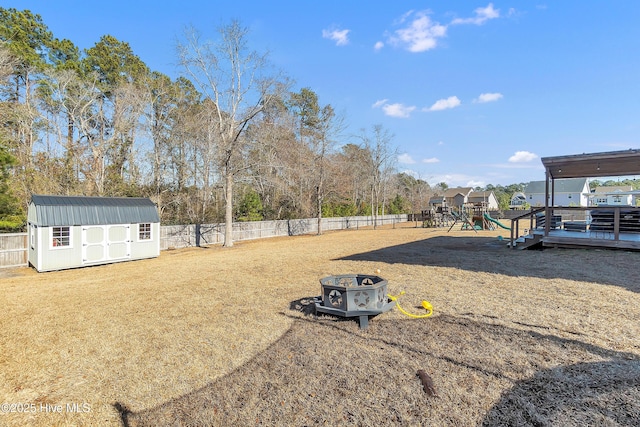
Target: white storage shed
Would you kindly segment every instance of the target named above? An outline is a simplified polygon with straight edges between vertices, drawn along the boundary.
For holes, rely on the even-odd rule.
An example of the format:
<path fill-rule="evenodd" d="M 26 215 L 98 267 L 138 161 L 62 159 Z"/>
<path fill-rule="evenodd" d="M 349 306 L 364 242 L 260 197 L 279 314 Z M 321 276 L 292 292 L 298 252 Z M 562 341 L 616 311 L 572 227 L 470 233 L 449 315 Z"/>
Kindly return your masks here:
<path fill-rule="evenodd" d="M 160 248 L 160 223 L 157 207 L 149 198 L 118 198 L 66 196 L 33 195 L 28 208 L 28 260 L 30 265 L 40 272 L 57 270 L 155 257 L 159 256 Z"/>

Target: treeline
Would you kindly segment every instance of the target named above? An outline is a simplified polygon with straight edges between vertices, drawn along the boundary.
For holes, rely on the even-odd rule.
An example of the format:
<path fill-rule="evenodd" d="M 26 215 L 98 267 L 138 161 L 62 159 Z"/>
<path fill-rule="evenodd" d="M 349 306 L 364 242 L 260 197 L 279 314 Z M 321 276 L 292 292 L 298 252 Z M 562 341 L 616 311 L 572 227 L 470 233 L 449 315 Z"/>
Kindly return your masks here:
<path fill-rule="evenodd" d="M 175 51 L 181 73 L 176 79 L 150 69 L 125 42 L 106 34 L 90 48 L 81 51 L 72 41 L 56 38 L 38 15 L 26 10 L 0 8 L 0 231 L 16 231 L 24 228 L 27 205 L 32 194 L 150 197 L 158 205 L 163 224 L 202 223 L 360 215 L 418 212 L 427 207 L 429 198 L 447 188 L 445 182 L 431 188 L 427 182 L 397 171 L 394 137 L 380 125 L 372 126 L 355 135 L 345 135 L 345 118 L 329 104 L 323 104 L 311 88 L 292 90 L 293 84 L 284 74 L 271 68 L 267 56 L 249 49 L 248 31 L 235 21 L 219 29 L 217 42 L 211 44 L 194 29 L 186 30 Z M 511 196 L 524 188 L 524 184 L 478 188 L 494 191 L 502 209 L 508 209 Z M 224 244 L 233 244 L 227 235 Z"/>
<path fill-rule="evenodd" d="M 636 179 L 624 178 L 620 178 L 622 179 L 614 180 L 611 179 L 602 181 L 602 180 L 589 180 L 590 189 L 593 191 L 598 187 L 602 187 L 623 186 L 630 187 L 634 190 L 640 190 L 640 182 Z"/>
<path fill-rule="evenodd" d="M 296 92 L 287 77 L 271 68 L 266 57 L 248 49 L 247 31 L 236 22 L 220 29 L 217 45 L 203 41 L 196 30 L 188 30 L 176 50 L 183 73 L 176 79 L 150 69 L 126 43 L 106 34 L 92 47 L 82 51 L 69 40 L 56 38 L 39 16 L 28 10 L 0 9 L 0 228 L 19 229 L 24 223 L 26 206 L 32 194 L 119 196 L 149 196 L 158 204 L 163 223 L 202 223 L 232 220 L 252 220 L 412 212 L 425 204 L 432 192 L 427 182 L 396 172 L 393 136 L 378 124 L 355 135 L 344 135 L 344 118 L 328 104 L 323 104 L 309 87 Z"/>

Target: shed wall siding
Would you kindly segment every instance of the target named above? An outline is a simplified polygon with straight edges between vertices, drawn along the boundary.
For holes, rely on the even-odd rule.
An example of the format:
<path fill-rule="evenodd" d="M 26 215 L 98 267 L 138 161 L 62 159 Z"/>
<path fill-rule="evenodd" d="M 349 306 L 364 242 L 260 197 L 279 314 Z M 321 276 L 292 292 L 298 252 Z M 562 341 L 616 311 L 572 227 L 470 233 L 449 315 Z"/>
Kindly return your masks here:
<path fill-rule="evenodd" d="M 138 224 L 92 226 L 84 230 L 82 226 L 71 227 L 71 245 L 67 247 L 54 247 L 51 243 L 53 239 L 53 227 L 37 227 L 36 250 L 29 249 L 29 262 L 39 271 L 50 271 L 74 268 L 86 266 L 157 257 L 160 252 L 160 223 L 151 223 L 152 235 L 149 241 L 137 241 Z M 123 235 L 124 229 L 128 229 L 130 233 Z"/>
<path fill-rule="evenodd" d="M 53 227 L 39 227 L 41 239 L 37 248 L 40 268 L 37 271 L 47 271 L 58 270 L 82 266 L 81 262 L 82 258 L 82 237 L 80 227 L 70 227 L 70 247 L 54 247 L 52 243 L 53 239 Z"/>
<path fill-rule="evenodd" d="M 36 248 L 38 247 L 39 239 L 39 229 L 34 224 L 28 223 L 27 244 L 27 262 L 32 265 L 37 269 L 38 265 L 37 258 L 37 253 Z"/>
<path fill-rule="evenodd" d="M 150 258 L 159 256 L 160 250 L 160 223 L 151 223 L 151 240 L 138 240 L 139 233 L 138 224 L 132 225 L 131 238 L 131 255 L 132 259 L 137 259 Z"/>

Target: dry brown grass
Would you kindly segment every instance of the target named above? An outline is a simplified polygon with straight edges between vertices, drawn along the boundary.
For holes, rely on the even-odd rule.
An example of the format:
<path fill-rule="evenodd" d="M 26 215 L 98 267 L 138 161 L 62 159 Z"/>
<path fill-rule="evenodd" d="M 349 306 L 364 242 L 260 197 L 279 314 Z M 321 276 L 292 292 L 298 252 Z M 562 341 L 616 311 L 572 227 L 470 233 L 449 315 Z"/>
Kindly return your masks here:
<path fill-rule="evenodd" d="M 158 259 L 42 274 L 26 268 L 5 272 L 0 285 L 0 402 L 35 404 L 36 412 L 0 414 L 0 425 L 354 425 L 633 425 L 640 417 L 640 290 L 636 272 L 640 253 L 587 250 L 509 251 L 497 238 L 501 231 L 452 231 L 416 228 L 409 224 L 395 229 L 359 230 L 240 243 L 230 250 L 217 247 L 163 252 Z M 313 316 L 309 299 L 320 292 L 319 278 L 332 274 L 373 273 L 378 267 L 394 295 L 404 290 L 401 306 L 418 313 L 421 299 L 428 299 L 436 309 L 433 318 L 413 320 L 394 309 L 371 320 L 368 330 L 360 330 L 356 321 Z M 428 397 L 415 373 L 422 368 L 432 377 L 439 397 Z M 88 403 L 90 413 L 66 412 L 66 403 Z M 48 405 L 62 405 L 63 414 L 41 412 Z"/>

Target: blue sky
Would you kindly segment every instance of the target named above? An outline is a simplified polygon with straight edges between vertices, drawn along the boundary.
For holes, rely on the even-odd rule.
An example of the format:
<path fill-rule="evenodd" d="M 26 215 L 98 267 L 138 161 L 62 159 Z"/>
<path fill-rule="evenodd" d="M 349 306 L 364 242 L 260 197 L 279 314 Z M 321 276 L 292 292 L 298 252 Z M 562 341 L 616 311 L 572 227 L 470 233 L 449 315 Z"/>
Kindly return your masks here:
<path fill-rule="evenodd" d="M 379 124 L 394 135 L 393 144 L 399 149 L 398 168 L 433 184 L 444 181 L 450 186 L 518 183 L 545 179 L 540 157 L 640 148 L 640 8 L 640 2 L 632 1 L 398 1 L 242 1 L 181 1 L 113 0 L 106 2 L 63 0 L 4 0 L 3 8 L 28 9 L 40 15 L 57 38 L 68 38 L 82 49 L 90 48 L 106 33 L 126 42 L 151 69 L 176 77 L 180 71 L 176 66 L 175 44 L 186 26 L 192 25 L 206 36 L 215 37 L 217 28 L 236 18 L 251 30 L 249 38 L 252 49 L 270 51 L 270 60 L 295 81 L 294 91 L 307 86 L 317 93 L 321 104 L 330 104 L 344 115 L 349 126 L 343 142 L 358 142 L 350 137 Z"/>

